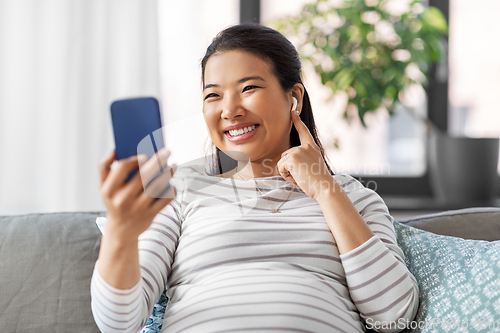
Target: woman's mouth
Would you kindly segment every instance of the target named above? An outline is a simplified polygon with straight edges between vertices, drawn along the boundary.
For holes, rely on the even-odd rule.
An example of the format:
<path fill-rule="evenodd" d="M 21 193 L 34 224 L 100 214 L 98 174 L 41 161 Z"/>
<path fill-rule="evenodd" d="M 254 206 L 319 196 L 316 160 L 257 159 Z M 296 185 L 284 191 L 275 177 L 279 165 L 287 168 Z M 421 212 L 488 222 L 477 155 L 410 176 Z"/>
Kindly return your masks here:
<path fill-rule="evenodd" d="M 258 124 L 254 124 L 254 125 L 249 126 L 234 130 L 232 130 L 224 132 L 224 133 L 228 139 L 232 142 L 238 142 L 246 140 L 253 136 L 256 132 L 259 126 Z"/>

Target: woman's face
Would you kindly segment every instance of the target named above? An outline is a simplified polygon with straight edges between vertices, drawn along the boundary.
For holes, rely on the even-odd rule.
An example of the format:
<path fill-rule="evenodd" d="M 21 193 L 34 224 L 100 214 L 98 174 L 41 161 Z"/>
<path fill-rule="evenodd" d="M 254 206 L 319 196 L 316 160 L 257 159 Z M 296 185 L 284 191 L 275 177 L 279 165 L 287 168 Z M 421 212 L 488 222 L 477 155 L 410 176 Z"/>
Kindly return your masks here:
<path fill-rule="evenodd" d="M 212 55 L 206 63 L 203 96 L 203 113 L 210 136 L 214 144 L 223 151 L 237 151 L 245 153 L 252 162 L 263 162 L 267 159 L 276 160 L 277 156 L 290 147 L 290 143 L 292 92 L 285 93 L 281 87 L 277 77 L 272 73 L 268 62 L 248 52 L 237 50 L 232 50 Z"/>

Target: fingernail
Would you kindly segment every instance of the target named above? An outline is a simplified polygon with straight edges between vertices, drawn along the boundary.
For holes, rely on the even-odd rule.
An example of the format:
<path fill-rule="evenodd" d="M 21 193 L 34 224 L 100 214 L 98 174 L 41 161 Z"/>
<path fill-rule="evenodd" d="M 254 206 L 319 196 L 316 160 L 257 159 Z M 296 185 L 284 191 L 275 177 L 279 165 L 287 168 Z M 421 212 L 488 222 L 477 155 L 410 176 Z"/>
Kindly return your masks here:
<path fill-rule="evenodd" d="M 165 148 L 162 148 L 162 149 L 158 151 L 158 156 L 163 157 L 161 158 L 166 158 L 170 155 L 170 151 Z"/>

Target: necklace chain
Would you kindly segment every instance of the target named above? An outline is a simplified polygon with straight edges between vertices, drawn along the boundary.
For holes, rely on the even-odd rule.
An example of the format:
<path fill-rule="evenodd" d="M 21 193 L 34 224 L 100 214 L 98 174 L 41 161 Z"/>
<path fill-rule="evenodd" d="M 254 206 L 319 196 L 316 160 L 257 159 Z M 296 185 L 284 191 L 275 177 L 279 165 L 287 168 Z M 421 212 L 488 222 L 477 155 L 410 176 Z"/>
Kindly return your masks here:
<path fill-rule="evenodd" d="M 254 182 L 256 187 L 260 194 L 266 198 L 267 202 L 271 209 L 271 212 L 269 212 L 273 214 L 276 213 L 281 213 L 281 211 L 279 210 L 288 200 L 291 194 L 292 190 L 291 188 L 287 197 L 276 209 L 272 207 L 272 206 L 269 199 L 266 194 L 263 193 L 260 189 L 255 179 L 253 177 L 252 179 Z M 236 169 L 236 174 L 244 181 L 246 181 L 238 172 Z"/>

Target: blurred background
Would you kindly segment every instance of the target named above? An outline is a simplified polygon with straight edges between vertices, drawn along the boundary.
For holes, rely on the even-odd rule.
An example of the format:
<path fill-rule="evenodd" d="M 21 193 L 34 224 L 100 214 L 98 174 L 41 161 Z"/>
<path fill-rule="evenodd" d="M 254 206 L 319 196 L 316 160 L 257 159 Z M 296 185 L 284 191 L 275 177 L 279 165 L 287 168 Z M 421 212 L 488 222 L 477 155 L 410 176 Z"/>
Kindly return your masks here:
<path fill-rule="evenodd" d="M 226 26 L 251 21 L 267 24 L 279 18 L 300 15 L 306 0 L 0 0 L 0 215 L 63 211 L 99 211 L 105 209 L 98 190 L 98 162 L 114 147 L 109 107 L 114 99 L 153 95 L 161 100 L 167 147 L 173 152 L 172 161 L 180 164 L 202 156 L 205 152 L 208 136 L 202 116 L 200 62 L 212 38 Z M 365 116 L 366 129 L 356 117 L 348 123 L 343 116 L 347 101 L 341 93 L 332 96 L 310 63 L 304 62 L 304 82 L 310 95 L 320 136 L 335 170 L 352 174 L 382 195 L 391 210 L 402 215 L 481 205 L 498 205 L 498 186 L 493 199 L 451 202 L 436 199 L 430 181 L 428 132 L 424 122 L 414 118 L 400 103 L 391 117 L 384 109 Z M 449 23 L 449 34 L 444 40 L 445 57 L 432 68 L 427 91 L 416 90 L 412 109 L 422 117 L 431 119 L 439 129 L 452 135 L 476 138 L 500 138 L 500 60 L 500 47 L 493 37 L 500 34 L 500 2 L 493 0 L 474 2 L 463 0 L 430 0 L 421 2 L 423 6 L 437 6 Z M 404 11 L 410 0 L 389 0 L 394 9 Z M 498 182 L 499 165 L 491 182 Z"/>

